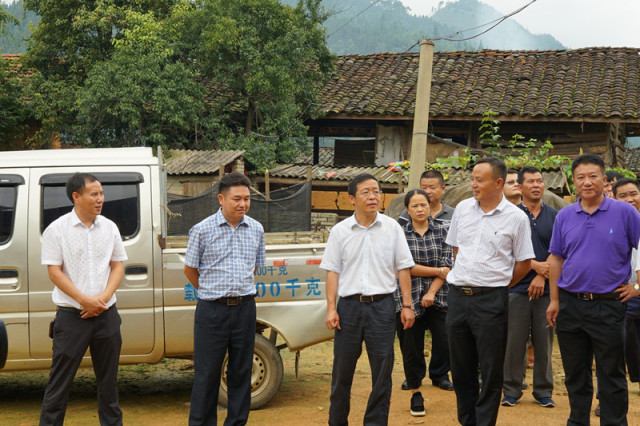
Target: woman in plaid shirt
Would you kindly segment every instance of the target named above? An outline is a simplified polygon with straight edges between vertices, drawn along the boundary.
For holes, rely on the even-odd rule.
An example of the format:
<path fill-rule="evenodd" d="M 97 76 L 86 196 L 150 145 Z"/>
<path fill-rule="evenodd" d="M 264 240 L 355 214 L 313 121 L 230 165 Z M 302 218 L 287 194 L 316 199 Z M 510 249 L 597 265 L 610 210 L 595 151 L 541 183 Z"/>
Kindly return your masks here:
<path fill-rule="evenodd" d="M 448 364 L 449 352 L 445 324 L 448 288 L 445 279 L 453 263 L 453 249 L 445 243 L 448 228 L 443 224 L 430 219 L 429 198 L 426 192 L 421 189 L 413 189 L 406 194 L 404 203 L 411 220 L 402 226 L 411 252 L 416 265 L 411 269 L 412 287 L 412 304 L 416 319 L 414 326 L 404 331 L 401 322 L 397 329 L 403 360 L 404 371 L 408 386 L 412 390 L 411 405 L 411 415 L 416 416 L 425 416 L 424 401 L 419 390 L 424 372 L 419 371 L 419 357 L 424 357 L 424 337 L 426 328 L 431 331 L 433 351 L 443 355 L 447 368 L 444 372 L 440 369 L 434 369 L 433 356 L 429 368 L 430 377 L 433 383 L 438 386 L 445 381 L 449 382 L 448 373 Z M 402 301 L 398 290 L 396 290 L 396 308 L 398 315 L 402 308 Z"/>

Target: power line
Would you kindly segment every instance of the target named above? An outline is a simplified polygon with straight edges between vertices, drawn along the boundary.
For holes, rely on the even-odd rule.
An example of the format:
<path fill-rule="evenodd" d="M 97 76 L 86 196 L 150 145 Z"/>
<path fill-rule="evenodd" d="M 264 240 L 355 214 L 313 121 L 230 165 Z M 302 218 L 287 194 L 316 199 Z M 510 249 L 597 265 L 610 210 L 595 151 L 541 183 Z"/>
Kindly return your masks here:
<path fill-rule="evenodd" d="M 360 12 L 352 17 L 352 18 L 340 27 L 327 36 L 328 39 L 330 37 L 345 27 L 349 24 L 359 16 L 365 12 L 370 8 L 376 5 L 381 1 L 383 0 L 376 0 L 376 1 L 372 3 Z"/>
<path fill-rule="evenodd" d="M 538 0 L 531 0 L 529 3 L 519 8 L 512 12 L 501 17 L 478 26 L 458 31 L 445 36 L 432 39 L 433 41 L 440 40 L 452 41 L 456 42 L 463 41 L 467 41 L 486 33 L 509 18 L 519 13 L 528 7 L 532 4 Z M 460 39 L 454 39 L 452 37 L 472 30 L 481 28 L 491 24 L 494 24 L 485 30 L 475 35 L 466 38 Z"/>

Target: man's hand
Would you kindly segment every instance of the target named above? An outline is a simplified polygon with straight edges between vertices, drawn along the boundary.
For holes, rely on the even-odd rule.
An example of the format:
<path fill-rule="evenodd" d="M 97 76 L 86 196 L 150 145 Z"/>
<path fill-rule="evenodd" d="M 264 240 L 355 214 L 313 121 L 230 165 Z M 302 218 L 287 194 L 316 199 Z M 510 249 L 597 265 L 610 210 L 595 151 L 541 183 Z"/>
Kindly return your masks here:
<path fill-rule="evenodd" d="M 435 294 L 431 294 L 428 292 L 422 297 L 421 301 L 421 305 L 426 308 L 433 306 L 435 299 Z"/>
<path fill-rule="evenodd" d="M 339 330 L 341 329 L 339 321 L 339 316 L 336 310 L 333 310 L 329 312 L 328 311 L 325 322 L 327 327 L 329 330 L 333 330 L 337 328 Z"/>
<path fill-rule="evenodd" d="M 82 305 L 83 309 L 81 312 L 81 318 L 85 319 L 98 316 L 103 312 L 108 309 L 106 304 L 101 300 L 100 296 L 92 296 L 94 297 L 89 297 L 83 300 Z"/>
<path fill-rule="evenodd" d="M 539 275 L 540 275 L 546 279 L 550 278 L 549 277 L 549 267 L 550 263 L 548 261 L 542 262 L 532 261 L 531 264 L 533 270 Z"/>
<path fill-rule="evenodd" d="M 415 315 L 412 309 L 407 308 L 403 308 L 401 312 L 401 321 L 403 325 L 403 329 L 405 330 L 412 327 L 414 325 L 415 319 Z"/>
<path fill-rule="evenodd" d="M 613 291 L 621 293 L 618 299 L 622 302 L 626 302 L 631 298 L 640 296 L 640 292 L 636 291 L 633 286 L 633 284 L 622 284 Z"/>
<path fill-rule="evenodd" d="M 441 272 L 438 276 L 444 280 L 446 280 L 446 278 L 451 269 L 448 267 L 443 267 L 441 268 Z"/>
<path fill-rule="evenodd" d="M 528 290 L 528 294 L 530 299 L 536 299 L 542 296 L 544 292 L 545 282 L 545 278 L 540 275 L 536 275 L 530 284 Z"/>
<path fill-rule="evenodd" d="M 556 326 L 557 317 L 559 312 L 559 302 L 556 300 L 551 300 L 547 309 L 546 313 L 547 321 L 549 326 L 554 327 Z"/>

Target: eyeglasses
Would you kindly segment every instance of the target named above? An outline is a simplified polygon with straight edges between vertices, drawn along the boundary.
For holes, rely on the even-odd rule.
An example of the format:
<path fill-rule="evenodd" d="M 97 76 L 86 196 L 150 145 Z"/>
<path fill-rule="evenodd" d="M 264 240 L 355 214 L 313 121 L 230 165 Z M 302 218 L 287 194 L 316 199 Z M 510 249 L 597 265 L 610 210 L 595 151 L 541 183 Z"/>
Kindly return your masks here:
<path fill-rule="evenodd" d="M 367 190 L 363 191 L 362 191 L 357 194 L 358 195 L 362 197 L 367 198 L 371 195 L 372 195 L 373 193 L 374 197 L 379 197 L 382 195 L 382 191 L 378 190 L 371 191 Z"/>

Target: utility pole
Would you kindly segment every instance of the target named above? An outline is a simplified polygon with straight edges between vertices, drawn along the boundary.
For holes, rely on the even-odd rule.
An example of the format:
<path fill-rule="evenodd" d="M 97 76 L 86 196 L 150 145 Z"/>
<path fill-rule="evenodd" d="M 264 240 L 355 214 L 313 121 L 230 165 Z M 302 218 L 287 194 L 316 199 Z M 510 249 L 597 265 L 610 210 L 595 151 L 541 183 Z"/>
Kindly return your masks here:
<path fill-rule="evenodd" d="M 425 169 L 425 165 L 427 149 L 427 138 L 431 83 L 434 49 L 434 43 L 430 40 L 422 40 L 420 44 L 420 50 L 417 89 L 414 116 L 413 133 L 411 145 L 409 180 L 408 189 L 412 189 L 419 188 L 420 178 Z"/>

